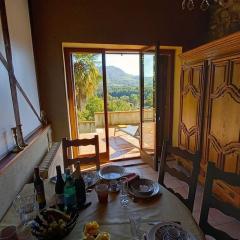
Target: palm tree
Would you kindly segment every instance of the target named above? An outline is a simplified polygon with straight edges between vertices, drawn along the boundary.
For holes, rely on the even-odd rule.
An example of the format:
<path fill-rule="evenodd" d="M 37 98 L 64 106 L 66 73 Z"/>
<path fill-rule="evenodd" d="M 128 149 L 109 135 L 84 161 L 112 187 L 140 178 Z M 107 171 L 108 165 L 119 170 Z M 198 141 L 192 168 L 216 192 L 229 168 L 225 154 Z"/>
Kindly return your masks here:
<path fill-rule="evenodd" d="M 77 108 L 81 111 L 84 107 L 88 98 L 94 95 L 98 87 L 99 83 L 101 79 L 101 75 L 96 65 L 96 55 L 92 54 L 84 53 L 80 53 L 82 54 L 74 54 L 74 60 L 73 58 L 74 68 L 75 88 L 76 92 L 76 96 Z"/>

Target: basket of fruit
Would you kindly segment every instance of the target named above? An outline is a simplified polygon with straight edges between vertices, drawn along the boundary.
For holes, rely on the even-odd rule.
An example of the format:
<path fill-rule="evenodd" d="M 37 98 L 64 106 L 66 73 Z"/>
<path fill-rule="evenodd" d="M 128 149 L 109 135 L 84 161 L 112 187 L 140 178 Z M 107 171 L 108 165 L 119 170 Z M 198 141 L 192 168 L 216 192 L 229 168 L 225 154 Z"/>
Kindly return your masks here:
<path fill-rule="evenodd" d="M 34 236 L 39 240 L 56 240 L 56 239 L 60 240 L 67 236 L 72 230 L 76 224 L 78 217 L 78 211 L 72 212 L 71 214 L 67 214 L 56 209 L 52 208 L 48 208 L 41 211 L 39 215 L 34 219 L 31 225 L 31 231 Z"/>

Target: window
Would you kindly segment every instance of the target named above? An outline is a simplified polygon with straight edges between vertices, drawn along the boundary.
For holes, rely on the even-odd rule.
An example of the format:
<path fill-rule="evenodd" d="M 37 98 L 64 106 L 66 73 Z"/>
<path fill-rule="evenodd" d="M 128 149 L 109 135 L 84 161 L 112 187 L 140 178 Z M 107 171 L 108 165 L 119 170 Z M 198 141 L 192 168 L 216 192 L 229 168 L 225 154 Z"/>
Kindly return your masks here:
<path fill-rule="evenodd" d="M 37 113 L 40 115 L 40 110 L 38 93 L 36 76 L 33 53 L 32 41 L 29 16 L 27 1 L 21 1 L 9 0 L 5 1 L 8 24 L 12 54 L 14 72 L 17 80 L 25 92 Z M 9 152 L 14 145 L 14 140 L 11 132 L 11 128 L 16 126 L 11 95 L 8 72 L 0 61 L 0 159 L 8 152 Z M 18 101 L 21 123 L 22 123 L 23 137 L 27 136 L 40 126 L 40 122 L 33 112 L 24 98 L 21 92 L 17 90 Z M 0 51 L 6 60 L 5 48 L 3 38 L 2 22 L 0 22 Z"/>

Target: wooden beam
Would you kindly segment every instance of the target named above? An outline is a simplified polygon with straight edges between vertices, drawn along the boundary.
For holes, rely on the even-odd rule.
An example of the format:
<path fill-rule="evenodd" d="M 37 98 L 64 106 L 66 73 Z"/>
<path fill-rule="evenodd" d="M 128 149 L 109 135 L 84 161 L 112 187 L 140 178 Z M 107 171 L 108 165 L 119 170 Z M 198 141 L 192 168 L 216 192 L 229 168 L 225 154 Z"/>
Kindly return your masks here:
<path fill-rule="evenodd" d="M 15 82 L 16 86 L 19 90 L 30 107 L 33 112 L 36 116 L 41 123 L 41 118 L 37 112 L 29 99 L 27 95 L 17 80 L 15 75 L 13 72 L 13 79 Z M 3 64 L 5 68 L 6 68 L 8 72 L 9 70 L 10 69 L 8 64 L 2 53 L 0 51 L 0 60 Z"/>
<path fill-rule="evenodd" d="M 16 83 L 14 80 L 14 72 L 12 58 L 11 46 L 9 32 L 7 18 L 5 3 L 5 0 L 0 0 L 0 15 L 2 26 L 3 36 L 5 47 L 7 63 L 8 63 L 8 70 L 10 86 L 12 99 L 13 105 L 14 114 L 16 123 L 16 125 L 21 125 L 20 114 L 19 110 L 19 106 L 17 96 L 17 92 Z"/>
<path fill-rule="evenodd" d="M 139 55 L 139 63 L 140 67 L 139 72 L 140 80 L 139 84 L 140 88 L 140 148 L 142 151 L 143 147 L 143 124 L 144 118 L 143 114 L 144 106 L 144 56 L 142 52 Z"/>
<path fill-rule="evenodd" d="M 109 160 L 110 152 L 109 133 L 108 113 L 108 103 L 107 90 L 107 86 L 106 63 L 106 57 L 105 50 L 102 54 L 102 72 L 103 84 L 104 102 L 104 112 L 105 128 L 106 146 L 106 150 L 108 158 Z"/>

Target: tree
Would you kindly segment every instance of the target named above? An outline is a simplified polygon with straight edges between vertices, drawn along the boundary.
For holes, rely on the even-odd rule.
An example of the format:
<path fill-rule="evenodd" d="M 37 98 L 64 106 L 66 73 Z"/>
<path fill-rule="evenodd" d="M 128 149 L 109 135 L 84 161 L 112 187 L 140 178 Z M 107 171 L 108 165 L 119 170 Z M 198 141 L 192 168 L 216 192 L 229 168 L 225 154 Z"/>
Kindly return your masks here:
<path fill-rule="evenodd" d="M 128 102 L 124 100 L 117 98 L 111 98 L 111 100 L 109 100 L 108 105 L 108 110 L 111 111 L 130 111 L 132 108 L 131 103 Z"/>
<path fill-rule="evenodd" d="M 96 55 L 92 54 L 84 53 L 80 53 L 82 54 L 74 54 L 73 58 L 74 68 L 74 75 L 75 83 L 76 95 L 77 109 L 81 111 L 84 107 L 88 98 L 94 95 L 98 87 L 99 83 L 101 79 L 101 76 L 98 69 L 96 65 Z"/>
<path fill-rule="evenodd" d="M 94 116 L 95 112 L 103 112 L 104 110 L 104 104 L 103 99 L 100 98 L 96 96 L 94 96 L 89 98 L 83 110 L 79 111 L 81 110 L 78 111 L 78 116 L 81 121 L 94 121 Z"/>

